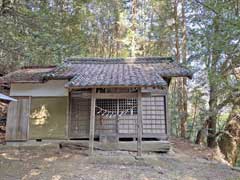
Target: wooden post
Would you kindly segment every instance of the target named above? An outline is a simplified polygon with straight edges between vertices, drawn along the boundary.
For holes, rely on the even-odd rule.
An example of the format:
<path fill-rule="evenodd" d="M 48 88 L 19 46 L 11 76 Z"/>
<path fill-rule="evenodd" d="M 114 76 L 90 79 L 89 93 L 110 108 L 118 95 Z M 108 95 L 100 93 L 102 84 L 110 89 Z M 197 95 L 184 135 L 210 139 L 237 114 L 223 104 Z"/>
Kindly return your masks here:
<path fill-rule="evenodd" d="M 138 105 L 137 114 L 138 112 L 137 119 L 137 140 L 138 138 L 137 145 L 137 156 L 141 156 L 142 154 L 142 135 L 143 131 L 142 116 L 142 97 L 141 88 L 138 88 Z"/>
<path fill-rule="evenodd" d="M 119 99 L 117 99 L 117 109 L 116 122 L 116 136 L 119 136 Z M 119 138 L 120 137 L 116 138 L 119 139 Z"/>
<path fill-rule="evenodd" d="M 71 111 L 70 113 L 71 109 L 71 94 L 69 90 L 67 100 L 67 113 L 66 117 L 67 115 L 66 120 L 67 120 L 66 123 L 66 135 L 68 140 L 69 140 L 70 134 L 70 130 L 71 124 L 70 126 L 71 121 L 70 123 L 71 119 Z"/>
<path fill-rule="evenodd" d="M 169 138 L 171 134 L 171 128 L 170 113 L 168 107 L 168 95 L 167 93 L 164 97 L 164 101 L 165 115 L 165 119 L 166 127 L 165 125 L 166 130 L 167 138 Z"/>
<path fill-rule="evenodd" d="M 95 122 L 95 111 L 96 99 L 95 94 L 96 96 L 96 88 L 92 88 L 91 99 L 91 105 L 90 124 L 89 139 L 89 155 L 92 155 L 93 154 L 94 144 L 94 138 Z"/>

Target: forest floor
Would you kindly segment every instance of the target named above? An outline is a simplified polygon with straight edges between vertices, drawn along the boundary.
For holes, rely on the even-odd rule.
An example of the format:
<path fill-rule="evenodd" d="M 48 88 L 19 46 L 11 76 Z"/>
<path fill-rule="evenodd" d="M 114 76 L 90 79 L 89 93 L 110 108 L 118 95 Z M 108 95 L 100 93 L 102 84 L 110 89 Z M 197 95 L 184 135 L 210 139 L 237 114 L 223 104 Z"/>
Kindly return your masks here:
<path fill-rule="evenodd" d="M 234 170 L 230 167 L 213 159 L 212 150 L 193 145 L 186 141 L 174 138 L 170 141 L 174 144 L 172 150 L 168 153 L 156 153 L 144 154 L 142 159 L 138 159 L 135 157 L 136 153 L 117 151 L 118 152 L 100 151 L 95 151 L 95 155 L 91 157 L 86 155 L 86 151 L 72 150 L 66 148 L 62 149 L 57 148 L 58 146 L 41 147 L 37 148 L 9 146 L 0 146 L 0 180 L 13 180 L 20 179 L 25 180 L 29 179 L 36 180 L 62 180 L 66 179 L 81 180 L 240 180 L 240 172 Z"/>

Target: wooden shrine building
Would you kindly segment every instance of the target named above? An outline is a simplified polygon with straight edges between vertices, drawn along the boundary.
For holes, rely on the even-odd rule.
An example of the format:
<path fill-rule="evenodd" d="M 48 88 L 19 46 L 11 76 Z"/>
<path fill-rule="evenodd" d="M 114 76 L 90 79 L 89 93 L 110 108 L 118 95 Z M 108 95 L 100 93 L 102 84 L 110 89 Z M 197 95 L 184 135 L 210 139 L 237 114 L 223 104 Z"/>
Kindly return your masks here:
<path fill-rule="evenodd" d="M 11 73 L 2 78 L 4 82 L 11 84 L 10 95 L 19 100 L 16 102 L 11 102 L 8 110 L 7 129 L 7 141 L 43 140 L 47 139 L 76 140 L 89 143 L 90 153 L 93 153 L 94 146 L 109 147 L 109 143 L 118 149 L 128 149 L 128 142 L 134 144 L 134 148 L 140 156 L 143 149 L 151 150 L 150 142 L 156 141 L 160 148 L 162 143 L 167 144 L 170 133 L 170 120 L 168 116 L 167 99 L 167 95 L 168 87 L 172 77 L 187 77 L 191 78 L 192 72 L 183 66 L 175 62 L 172 58 L 150 57 L 141 57 L 137 58 L 118 58 L 114 59 L 100 58 L 68 58 L 61 66 L 41 67 L 25 67 L 17 71 Z"/>

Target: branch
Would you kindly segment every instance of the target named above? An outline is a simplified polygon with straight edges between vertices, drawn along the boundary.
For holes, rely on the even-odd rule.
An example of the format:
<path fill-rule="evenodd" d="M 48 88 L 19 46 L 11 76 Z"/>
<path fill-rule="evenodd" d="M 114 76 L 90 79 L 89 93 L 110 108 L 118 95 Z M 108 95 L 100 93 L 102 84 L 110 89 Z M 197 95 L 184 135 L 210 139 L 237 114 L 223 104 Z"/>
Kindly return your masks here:
<path fill-rule="evenodd" d="M 222 109 L 225 105 L 231 102 L 232 102 L 233 98 L 232 94 L 231 93 L 228 97 L 219 104 L 217 106 L 217 110 L 218 110 Z"/>
<path fill-rule="evenodd" d="M 234 26 L 237 26 L 238 28 L 238 24 L 235 24 L 228 20 L 225 20 L 221 13 L 217 11 L 211 7 L 207 5 L 206 4 L 199 1 L 200 0 L 195 0 L 195 2 L 201 5 L 207 9 L 208 9 L 213 12 L 213 13 L 219 17 L 224 21 L 229 23 L 230 24 Z"/>
<path fill-rule="evenodd" d="M 214 9 L 204 3 L 200 2 L 199 0 L 195 0 L 195 2 L 201 5 L 215 13 L 217 15 L 219 15 L 219 13 Z"/>

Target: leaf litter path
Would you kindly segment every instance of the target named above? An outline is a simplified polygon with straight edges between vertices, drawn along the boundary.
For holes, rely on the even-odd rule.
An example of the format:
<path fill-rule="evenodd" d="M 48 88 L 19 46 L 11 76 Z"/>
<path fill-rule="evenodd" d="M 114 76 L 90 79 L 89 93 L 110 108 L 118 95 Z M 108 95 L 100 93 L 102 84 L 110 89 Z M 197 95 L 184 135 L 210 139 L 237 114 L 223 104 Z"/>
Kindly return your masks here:
<path fill-rule="evenodd" d="M 18 179 L 27 180 L 66 180 L 70 179 L 77 180 L 240 180 L 240 172 L 232 170 L 229 166 L 210 159 L 210 152 L 205 149 L 201 150 L 195 146 L 189 145 L 189 143 L 177 139 L 173 139 L 173 149 L 169 153 L 161 154 L 156 153 L 144 154 L 142 159 L 138 159 L 135 157 L 136 153 L 126 152 L 122 152 L 96 151 L 94 156 L 90 157 L 86 156 L 86 151 L 82 151 L 66 149 L 58 149 L 56 145 L 41 147 L 8 147 L 0 148 L 0 180 L 14 180 Z"/>

